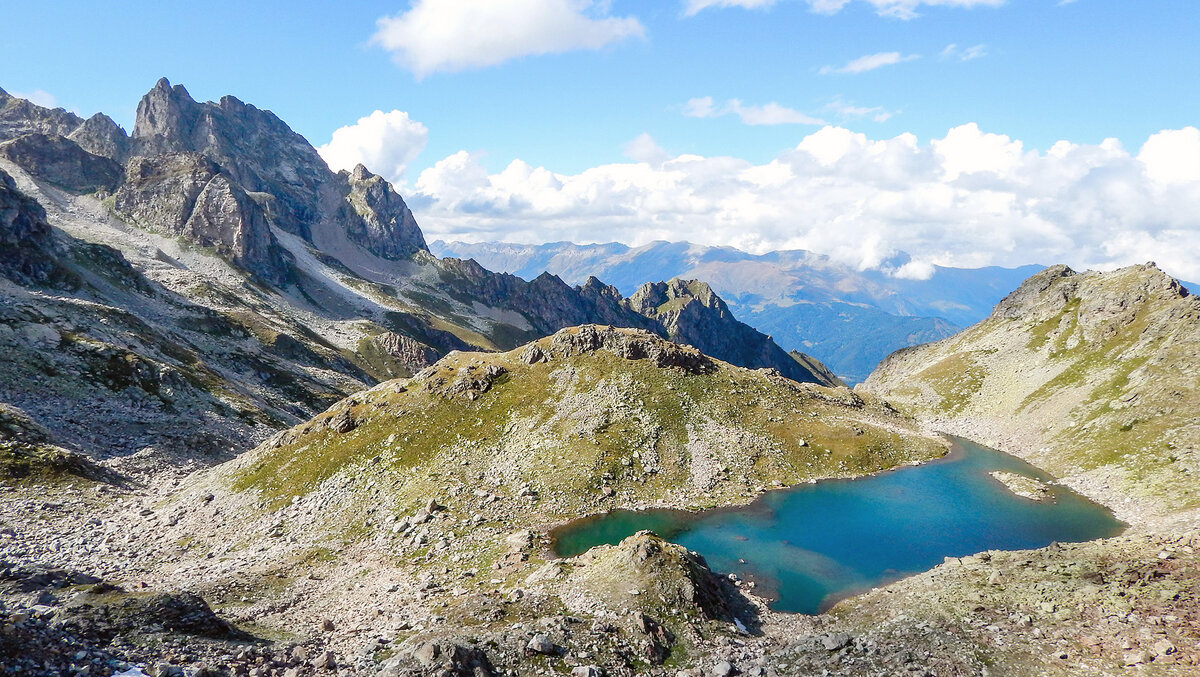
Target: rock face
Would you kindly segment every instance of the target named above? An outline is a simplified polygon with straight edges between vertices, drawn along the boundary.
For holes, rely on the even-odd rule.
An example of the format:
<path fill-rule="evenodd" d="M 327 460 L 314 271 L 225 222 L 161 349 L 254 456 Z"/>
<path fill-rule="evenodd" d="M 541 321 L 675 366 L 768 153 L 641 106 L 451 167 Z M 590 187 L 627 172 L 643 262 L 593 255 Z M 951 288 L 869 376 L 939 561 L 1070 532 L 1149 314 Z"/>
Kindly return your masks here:
<path fill-rule="evenodd" d="M 0 141 L 7 141 L 31 133 L 38 133 L 50 135 L 68 136 L 85 122 L 82 118 L 61 108 L 47 109 L 20 98 L 14 97 L 0 89 Z"/>
<path fill-rule="evenodd" d="M 199 154 L 217 164 L 244 190 L 251 193 L 265 193 L 272 196 L 271 217 L 276 226 L 310 240 L 315 226 L 345 210 L 337 179 L 311 145 L 271 112 L 258 109 L 231 96 L 224 96 L 219 102 L 197 103 L 182 85 L 173 85 L 164 77 L 139 103 L 132 139 L 133 153 L 148 156 L 182 152 Z"/>
<path fill-rule="evenodd" d="M 262 208 L 214 163 L 195 153 L 169 153 L 153 157 L 135 156 L 127 165 L 127 179 L 115 196 L 115 209 L 128 219 L 148 229 L 172 235 L 180 235 L 199 245 L 215 248 L 220 254 L 269 281 L 279 284 L 288 281 L 290 270 L 282 249 L 275 240 Z"/>
<path fill-rule="evenodd" d="M 60 274 L 60 267 L 51 253 L 52 246 L 51 233 L 44 209 L 36 202 L 17 190 L 15 183 L 7 173 L 0 171 L 0 274 L 18 283 L 33 284 L 44 284 L 52 281 Z"/>
<path fill-rule="evenodd" d="M 0 156 L 23 167 L 33 175 L 48 182 L 76 192 L 113 191 L 120 182 L 122 171 L 120 165 L 106 157 L 98 156 L 83 149 L 76 142 L 60 136 L 31 133 L 0 144 Z"/>
<path fill-rule="evenodd" d="M 113 160 L 122 164 L 128 156 L 130 141 L 126 132 L 109 117 L 102 113 L 96 113 L 67 136 L 85 150 L 95 155 Z"/>
<path fill-rule="evenodd" d="M 349 188 L 348 201 L 362 219 L 353 221 L 348 232 L 350 238 L 381 257 L 391 259 L 405 259 L 420 251 L 428 251 L 424 238 L 411 212 L 401 197 L 388 182 L 370 172 L 360 163 L 346 176 Z"/>
<path fill-rule="evenodd" d="M 217 165 L 199 155 L 191 153 L 170 153 L 152 157 L 137 156 L 131 159 L 126 168 L 126 180 L 114 197 L 114 206 L 117 212 L 145 229 L 171 235 L 180 235 L 194 210 L 197 198 L 207 185 L 221 170 Z"/>
<path fill-rule="evenodd" d="M 403 367 L 400 371 L 408 373 L 415 373 L 431 365 L 442 356 L 436 349 L 413 338 L 392 332 L 387 332 L 367 340 L 369 344 L 369 349 L 377 350 L 388 358 L 397 362 Z M 360 346 L 360 351 L 364 350 L 364 346 Z M 403 375 L 396 372 L 396 376 Z"/>
<path fill-rule="evenodd" d="M 276 284 L 284 284 L 289 280 L 290 272 L 287 262 L 270 229 L 262 208 L 224 174 L 218 174 L 210 180 L 196 197 L 193 209 L 180 234 L 202 246 L 211 246 L 234 262 Z"/>
<path fill-rule="evenodd" d="M 940 425 L 1029 458 L 1087 494 L 1116 506 L 1119 518 L 1140 523 L 1195 504 L 1194 491 L 1188 477 L 1200 468 L 1200 430 L 1193 413 L 1200 410 L 1200 300 L 1155 266 L 1148 264 L 1105 273 L 1077 273 L 1064 266 L 1053 266 L 1032 277 L 997 305 L 990 318 L 946 340 L 896 352 L 860 387 L 925 416 L 937 418 Z"/>
<path fill-rule="evenodd" d="M 632 310 L 657 322 L 670 340 L 696 346 L 709 355 L 749 368 L 777 368 L 784 376 L 798 381 L 834 385 L 841 384 L 826 368 L 813 358 L 804 356 L 812 368 L 788 355 L 768 337 L 733 317 L 726 304 L 706 283 L 696 280 L 673 279 L 666 282 L 645 284 L 627 300 Z"/>

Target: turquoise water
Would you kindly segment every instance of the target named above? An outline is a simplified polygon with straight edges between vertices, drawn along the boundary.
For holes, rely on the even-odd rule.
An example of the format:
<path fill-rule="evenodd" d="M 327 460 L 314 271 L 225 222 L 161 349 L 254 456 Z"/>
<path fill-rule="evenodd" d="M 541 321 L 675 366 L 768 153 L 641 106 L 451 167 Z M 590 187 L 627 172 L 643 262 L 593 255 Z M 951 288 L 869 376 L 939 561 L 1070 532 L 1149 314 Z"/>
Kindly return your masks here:
<path fill-rule="evenodd" d="M 962 556 L 990 549 L 1015 550 L 1042 547 L 1054 542 L 1076 542 L 1116 535 L 1125 528 L 1106 509 L 1061 486 L 1053 485 L 1054 502 L 1036 502 L 1016 496 L 988 475 L 989 471 L 1006 470 L 1045 481 L 1052 478 L 1012 456 L 958 438 L 953 451 L 941 460 L 853 480 L 830 480 L 768 493 L 747 506 L 696 513 L 669 510 L 619 511 L 567 524 L 552 533 L 559 556 L 572 556 L 600 544 L 613 544 L 644 528 L 703 555 L 715 572 L 732 573 L 756 582 L 756 593 L 774 599 L 773 609 L 814 614 L 846 596 L 931 568 L 948 556 Z"/>

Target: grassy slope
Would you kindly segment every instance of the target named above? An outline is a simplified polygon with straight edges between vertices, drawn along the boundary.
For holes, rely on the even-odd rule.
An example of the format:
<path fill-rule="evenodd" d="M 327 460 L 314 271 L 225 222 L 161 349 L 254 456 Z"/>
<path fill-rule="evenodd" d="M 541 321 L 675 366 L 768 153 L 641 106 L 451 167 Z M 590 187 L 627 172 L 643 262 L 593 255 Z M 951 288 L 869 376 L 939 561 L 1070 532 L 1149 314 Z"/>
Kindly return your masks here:
<path fill-rule="evenodd" d="M 868 379 L 863 388 L 919 415 L 975 424 L 1026 441 L 1025 449 L 1015 449 L 1062 477 L 1097 472 L 1120 493 L 1130 492 L 1157 504 L 1160 510 L 1171 511 L 1200 506 L 1200 496 L 1189 477 L 1200 468 L 1197 447 L 1200 442 L 1200 392 L 1195 388 L 1200 372 L 1200 299 L 1181 295 L 1176 283 L 1155 268 L 1138 266 L 1103 274 L 1047 276 L 1048 285 L 1022 306 L 1001 312 L 947 340 L 895 353 Z"/>
<path fill-rule="evenodd" d="M 896 426 L 912 434 L 912 426 L 872 398 L 861 399 L 849 392 L 804 385 L 716 362 L 714 372 L 701 374 L 656 366 L 649 360 L 629 360 L 603 349 L 532 365 L 521 362 L 519 350 L 501 354 L 454 353 L 410 382 L 393 382 L 359 394 L 290 433 L 279 448 L 261 450 L 235 475 L 234 488 L 259 491 L 270 504 L 310 492 L 335 475 L 388 477 L 399 505 L 409 509 L 453 486 L 490 485 L 529 486 L 541 496 L 528 522 L 549 522 L 598 509 L 603 475 L 608 473 L 622 503 L 667 501 L 673 504 L 710 505 L 731 502 L 773 481 L 791 484 L 812 478 L 866 473 L 941 453 L 940 446 L 928 439 L 905 436 L 887 429 Z M 506 370 L 485 392 L 470 390 L 451 395 L 456 380 L 475 378 L 494 365 Z M 338 434 L 325 423 L 347 410 L 358 425 L 352 432 Z M 554 336 L 536 343 L 550 352 Z"/>

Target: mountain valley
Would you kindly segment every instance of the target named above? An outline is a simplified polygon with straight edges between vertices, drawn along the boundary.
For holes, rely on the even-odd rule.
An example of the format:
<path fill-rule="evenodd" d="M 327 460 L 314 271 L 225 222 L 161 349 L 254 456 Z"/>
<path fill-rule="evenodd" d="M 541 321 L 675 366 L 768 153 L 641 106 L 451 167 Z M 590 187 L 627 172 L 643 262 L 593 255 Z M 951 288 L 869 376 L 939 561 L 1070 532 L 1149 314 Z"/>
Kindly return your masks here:
<path fill-rule="evenodd" d="M 1152 264 L 1099 273 L 1052 267 L 936 271 L 930 283 L 846 268 L 806 251 L 763 255 L 689 245 L 428 245 L 412 211 L 390 183 L 364 166 L 334 173 L 309 142 L 272 113 L 229 96 L 203 104 L 163 78 L 141 100 L 131 135 L 102 113 L 87 119 L 0 92 L 0 670 L 6 674 L 144 677 L 569 674 L 573 677 L 663 676 L 1193 674 L 1200 662 L 1200 513 L 1198 504 L 1200 300 Z M 1035 464 L 1129 525 L 1121 536 L 1036 549 L 972 553 L 844 599 L 813 615 L 781 613 L 757 584 L 647 530 L 569 558 L 555 556 L 551 534 L 559 526 L 616 510 L 756 510 L 768 491 L 834 479 L 846 480 L 940 461 L 954 445 L 947 433 L 979 441 Z"/>

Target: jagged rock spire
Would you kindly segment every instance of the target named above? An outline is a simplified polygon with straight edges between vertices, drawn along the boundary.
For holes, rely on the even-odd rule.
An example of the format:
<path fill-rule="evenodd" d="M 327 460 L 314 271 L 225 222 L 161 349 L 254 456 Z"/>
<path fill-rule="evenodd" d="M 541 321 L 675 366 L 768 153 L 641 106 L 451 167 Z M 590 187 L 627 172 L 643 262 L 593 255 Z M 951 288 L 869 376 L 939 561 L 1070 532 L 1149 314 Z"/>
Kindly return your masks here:
<path fill-rule="evenodd" d="M 414 217 L 402 198 L 386 180 L 372 173 L 360 162 L 348 176 L 349 193 L 348 200 L 361 219 L 351 223 L 348 232 L 351 238 L 377 255 L 391 259 L 407 258 L 418 251 L 429 251 Z"/>

